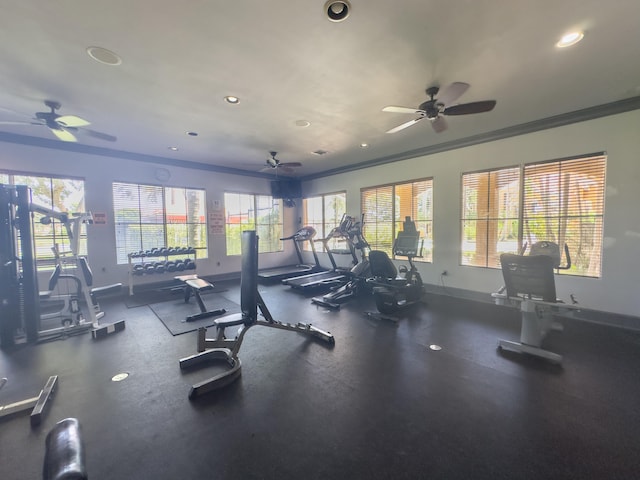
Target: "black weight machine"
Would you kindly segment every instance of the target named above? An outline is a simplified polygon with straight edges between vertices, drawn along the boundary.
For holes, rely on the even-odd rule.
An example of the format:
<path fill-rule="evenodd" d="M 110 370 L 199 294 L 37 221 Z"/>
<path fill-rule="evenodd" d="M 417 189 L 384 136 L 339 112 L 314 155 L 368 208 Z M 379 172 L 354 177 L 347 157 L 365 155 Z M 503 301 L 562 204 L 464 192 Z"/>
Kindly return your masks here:
<path fill-rule="evenodd" d="M 386 252 L 377 250 L 371 251 L 369 255 L 372 276 L 367 282 L 373 286 L 373 294 L 378 311 L 384 315 L 392 314 L 411 305 L 421 301 L 424 294 L 423 282 L 420 273 L 413 262 L 414 258 L 422 257 L 422 241 L 419 232 L 410 217 L 405 217 L 403 224 L 403 230 L 398 233 L 393 245 L 393 251 L 394 257 L 408 257 L 409 268 L 403 265 L 398 271 Z"/>
<path fill-rule="evenodd" d="M 554 270 L 565 270 L 571 268 L 571 260 L 566 243 L 564 249 L 567 264 L 561 266 L 561 255 L 559 245 L 553 242 L 543 241 L 532 244 L 528 255 L 502 254 L 500 257 L 501 267 L 505 284 L 498 292 L 491 294 L 496 304 L 517 306 L 521 313 L 521 326 L 520 341 L 499 340 L 498 348 L 537 356 L 560 365 L 562 361 L 562 355 L 541 348 L 543 342 L 550 330 L 563 331 L 563 326 L 554 319 L 557 315 L 570 316 L 580 308 L 572 295 L 572 304 L 566 304 L 556 298 L 556 292 Z"/>
<path fill-rule="evenodd" d="M 292 235 L 287 237 L 281 238 L 282 241 L 293 241 L 298 260 L 298 264 L 260 270 L 258 273 L 259 278 L 265 280 L 281 280 L 285 278 L 291 278 L 321 271 L 323 269 L 320 265 L 315 246 L 314 238 L 316 234 L 316 230 L 310 226 L 304 226 Z M 308 242 L 314 259 L 314 264 L 306 264 L 303 258 L 301 245 Z"/>
<path fill-rule="evenodd" d="M 83 225 L 91 221 L 91 214 L 70 215 L 33 204 L 29 187 L 22 185 L 0 185 L 0 236 L 2 240 L 0 252 L 0 346 L 12 346 L 18 337 L 23 337 L 30 343 L 58 336 L 66 336 L 91 330 L 95 339 L 101 336 L 105 327 L 100 327 L 98 321 L 104 314 L 100 309 L 96 298 L 102 294 L 116 292 L 122 284 L 93 288 L 93 275 L 86 259 L 78 255 L 80 230 Z M 72 259 L 79 274 L 71 275 L 63 272 L 64 255 L 55 248 L 56 266 L 50 279 L 48 291 L 39 292 L 35 243 L 33 239 L 33 212 L 43 215 L 40 223 L 47 224 L 54 218 L 62 223 L 69 239 Z M 61 280 L 72 282 L 73 290 L 66 295 L 54 295 L 53 291 Z M 42 307 L 54 302 L 63 303 L 62 309 L 52 313 L 42 313 Z M 59 318 L 63 326 L 44 330 L 42 321 Z M 79 310 L 79 302 L 84 302 L 88 315 L 87 321 Z M 123 321 L 110 327 L 114 331 L 121 330 L 125 326 Z"/>
<path fill-rule="evenodd" d="M 224 387 L 239 378 L 241 371 L 241 363 L 238 354 L 245 335 L 252 326 L 262 326 L 300 333 L 306 336 L 319 339 L 332 345 L 336 342 L 332 334 L 307 324 L 299 322 L 295 324 L 283 323 L 275 320 L 271 314 L 258 291 L 258 238 L 255 231 L 242 231 L 241 313 L 228 314 L 213 321 L 216 329 L 216 338 L 206 338 L 207 328 L 198 328 L 197 337 L 197 354 L 179 360 L 181 370 L 211 360 L 225 360 L 231 368 L 224 372 L 192 386 L 189 395 L 189 399 L 193 399 L 204 393 Z M 226 337 L 225 332 L 226 327 L 239 327 L 233 339 Z M 258 308 L 264 318 L 258 318 Z"/>

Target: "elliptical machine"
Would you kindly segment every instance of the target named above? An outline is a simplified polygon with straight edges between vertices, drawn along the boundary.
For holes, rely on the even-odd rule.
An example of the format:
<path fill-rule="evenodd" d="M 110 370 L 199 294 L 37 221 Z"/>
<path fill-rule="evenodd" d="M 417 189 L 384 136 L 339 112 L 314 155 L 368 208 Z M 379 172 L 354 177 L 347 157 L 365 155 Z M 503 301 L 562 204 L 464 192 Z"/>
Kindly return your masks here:
<path fill-rule="evenodd" d="M 398 232 L 393 248 L 394 257 L 403 256 L 408 258 L 409 268 L 403 265 L 398 271 L 386 252 L 377 250 L 370 251 L 369 260 L 372 276 L 367 282 L 373 286 L 373 294 L 378 311 L 383 314 L 392 314 L 420 301 L 424 294 L 423 282 L 421 276 L 413 262 L 414 258 L 422 256 L 422 241 L 413 221 L 407 215 L 403 224 L 403 231 Z"/>
<path fill-rule="evenodd" d="M 362 222 L 356 222 L 352 217 L 344 216 L 340 226 L 347 225 L 343 233 L 345 238 L 354 257 L 354 266 L 347 272 L 341 285 L 334 286 L 330 292 L 322 296 L 312 298 L 312 303 L 332 309 L 339 309 L 341 304 L 358 295 L 366 285 L 366 282 L 371 275 L 369 256 L 369 245 L 362 233 Z M 360 252 L 360 261 L 355 255 L 356 250 Z"/>

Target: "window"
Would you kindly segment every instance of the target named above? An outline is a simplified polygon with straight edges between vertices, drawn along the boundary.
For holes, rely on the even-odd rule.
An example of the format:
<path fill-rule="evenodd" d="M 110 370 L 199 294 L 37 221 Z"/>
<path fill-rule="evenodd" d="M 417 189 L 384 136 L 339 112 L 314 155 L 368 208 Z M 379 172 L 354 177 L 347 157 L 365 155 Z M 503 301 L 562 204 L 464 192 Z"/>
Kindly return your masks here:
<path fill-rule="evenodd" d="M 499 258 L 501 253 L 514 253 L 519 251 L 519 213 L 520 191 L 520 167 L 514 167 L 497 170 L 462 174 L 462 254 L 461 265 L 468 265 L 500 268 Z"/>
<path fill-rule="evenodd" d="M 196 258 L 207 258 L 206 212 L 205 190 L 120 183 L 113 183 L 114 220 L 116 232 L 116 250 L 118 264 L 127 263 L 129 253 L 165 247 L 191 247 L 197 249 Z"/>
<path fill-rule="evenodd" d="M 85 212 L 84 197 L 84 180 L 76 178 L 64 178 L 49 176 L 22 174 L 11 172 L 1 172 L 0 177 L 0 183 L 12 185 L 27 185 L 31 190 L 33 203 L 51 210 L 58 212 L 81 213 Z M 71 251 L 70 241 L 65 227 L 58 219 L 52 217 L 50 223 L 43 224 L 39 221 L 45 216 L 37 211 L 34 215 L 33 237 L 36 253 L 36 260 L 44 266 L 48 264 L 53 265 L 55 259 L 54 248 L 57 244 L 60 253 L 66 253 Z M 87 255 L 87 243 L 86 228 L 82 228 L 78 246 L 80 255 Z"/>
<path fill-rule="evenodd" d="M 402 223 L 408 215 L 414 221 L 424 243 L 422 257 L 416 260 L 431 262 L 433 251 L 433 238 L 432 229 L 433 207 L 432 203 L 433 193 L 433 179 L 425 179 L 402 183 L 361 189 L 361 206 L 364 217 L 363 233 L 372 249 L 384 251 L 391 256 L 393 244 L 398 232 L 402 230 Z"/>
<path fill-rule="evenodd" d="M 226 249 L 227 255 L 241 255 L 241 231 L 246 230 L 256 230 L 259 240 L 259 253 L 283 251 L 283 243 L 281 239 L 283 235 L 283 202 L 279 199 L 274 199 L 270 196 L 235 193 L 224 193 L 226 237 Z"/>
<path fill-rule="evenodd" d="M 346 192 L 338 192 L 340 193 L 327 194 L 303 199 L 303 222 L 305 226 L 311 226 L 317 231 L 315 239 L 321 239 L 326 237 L 333 228 L 337 227 L 346 211 Z M 306 241 L 302 247 L 306 250 L 312 250 Z M 335 245 L 330 245 L 330 248 L 335 248 Z"/>
<path fill-rule="evenodd" d="M 573 267 L 560 273 L 593 277 L 599 277 L 601 273 L 606 156 L 599 154 L 585 157 L 527 164 L 520 168 L 512 168 L 486 172 L 462 174 L 462 264 L 499 268 L 499 253 L 519 251 L 520 246 L 545 240 L 568 246 Z"/>
<path fill-rule="evenodd" d="M 547 240 L 568 246 L 572 262 L 572 268 L 566 272 L 572 274 L 600 278 L 603 231 L 606 156 L 601 155 L 592 157 L 525 165 L 524 171 L 523 240 L 531 244 L 540 240 Z"/>

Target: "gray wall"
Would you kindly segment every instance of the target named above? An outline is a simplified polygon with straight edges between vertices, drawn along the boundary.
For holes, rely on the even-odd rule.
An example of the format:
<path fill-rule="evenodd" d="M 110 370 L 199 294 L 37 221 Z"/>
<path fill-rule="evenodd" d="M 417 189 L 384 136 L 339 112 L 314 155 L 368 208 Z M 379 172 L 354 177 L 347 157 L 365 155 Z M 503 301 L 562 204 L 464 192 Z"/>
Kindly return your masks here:
<path fill-rule="evenodd" d="M 270 183 L 266 179 L 167 166 L 94 155 L 90 155 L 0 142 L 0 168 L 25 172 L 77 176 L 85 179 L 85 208 L 92 212 L 107 212 L 108 225 L 92 225 L 87 228 L 89 261 L 94 274 L 96 286 L 120 282 L 128 284 L 128 266 L 116 264 L 115 233 L 113 222 L 112 181 L 149 184 L 163 184 L 169 186 L 200 188 L 206 189 L 207 211 L 213 211 L 215 200 L 222 206 L 225 191 L 262 194 L 270 194 Z M 209 241 L 208 258 L 198 260 L 198 272 L 204 275 L 220 275 L 237 274 L 240 269 L 240 256 L 226 257 L 225 236 L 210 236 Z M 284 253 L 261 254 L 261 268 L 280 265 L 286 262 L 294 263 L 295 251 L 286 241 Z M 284 208 L 285 235 L 292 233 L 299 228 L 297 208 Z M 155 282 L 172 279 L 172 273 L 136 277 L 136 284 Z M 171 171 L 171 178 L 165 182 L 159 182 L 155 176 L 157 168 L 165 168 Z"/>
<path fill-rule="evenodd" d="M 640 205 L 640 110 L 625 113 L 511 138 L 308 181 L 303 184 L 304 194 L 311 195 L 343 190 L 347 192 L 348 213 L 360 216 L 360 187 L 427 177 L 434 178 L 434 263 L 418 265 L 425 282 L 440 285 L 440 272 L 446 269 L 445 285 L 453 289 L 488 294 L 503 284 L 499 270 L 459 266 L 460 176 L 462 172 L 606 151 L 608 155 L 604 235 L 603 273 L 600 279 L 561 276 L 557 281 L 558 295 L 566 300 L 572 292 L 585 308 L 634 316 L 640 316 L 640 214 L 637 210 Z M 171 178 L 166 185 L 205 189 L 209 211 L 216 200 L 222 204 L 224 191 L 269 194 L 269 182 L 265 179 L 182 168 L 5 143 L 1 143 L 0 167 L 27 172 L 67 174 L 86 178 L 87 210 L 107 213 L 108 225 L 88 227 L 89 257 L 98 285 L 127 281 L 127 266 L 116 265 L 111 188 L 112 181 L 159 184 L 154 175 L 157 167 L 171 170 Z M 226 256 L 224 237 L 209 237 L 209 258 L 198 262 L 198 272 L 204 275 L 222 275 L 238 273 L 241 259 Z M 284 253 L 260 255 L 261 268 L 295 262 L 293 249 L 289 245 Z M 299 208 L 285 209 L 285 235 L 299 229 Z M 149 275 L 149 281 L 159 280 Z M 424 135 L 434 135 L 430 130 Z"/>
<path fill-rule="evenodd" d="M 562 276 L 557 279 L 558 296 L 568 301 L 572 292 L 584 308 L 640 317 L 640 193 L 640 110 L 621 114 L 492 142 L 308 181 L 302 186 L 305 194 L 311 195 L 328 191 L 346 190 L 348 212 L 359 216 L 360 202 L 360 188 L 364 187 L 425 177 L 434 177 L 434 259 L 432 264 L 420 264 L 419 268 L 425 282 L 437 285 L 441 282 L 440 273 L 446 269 L 449 275 L 443 278 L 447 287 L 481 293 L 488 293 L 503 284 L 500 270 L 463 266 L 459 265 L 460 211 L 460 180 L 463 172 L 560 158 L 603 151 L 608 155 L 607 168 L 602 276 L 598 279 Z M 425 130 L 425 135 L 435 135 L 430 131 Z"/>

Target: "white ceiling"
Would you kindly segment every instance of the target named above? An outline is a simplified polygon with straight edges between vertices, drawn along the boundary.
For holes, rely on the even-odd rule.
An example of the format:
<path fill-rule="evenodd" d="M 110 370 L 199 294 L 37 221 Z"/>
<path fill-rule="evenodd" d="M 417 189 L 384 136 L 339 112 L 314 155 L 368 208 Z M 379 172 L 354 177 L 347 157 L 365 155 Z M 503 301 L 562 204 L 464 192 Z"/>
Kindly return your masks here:
<path fill-rule="evenodd" d="M 551 117 L 640 96 L 640 2 L 636 0 L 432 0 L 351 0 L 351 14 L 340 24 L 328 21 L 322 0 L 237 0 L 233 1 L 173 0 L 22 0 L 3 3 L 0 13 L 0 121 L 28 120 L 38 111 L 46 111 L 45 98 L 61 102 L 60 115 L 76 115 L 92 122 L 89 128 L 118 137 L 111 143 L 78 133 L 79 143 L 71 145 L 57 140 L 45 126 L 0 124 L 1 140 L 96 151 L 96 147 L 120 151 L 119 155 L 142 159 L 164 158 L 259 172 L 272 149 L 282 162 L 303 162 L 296 175 L 308 178 L 366 162 L 378 162 L 500 130 Z M 468 82 L 472 87 L 459 99 L 460 103 L 496 99 L 496 108 L 488 113 L 448 118 L 449 130 L 436 134 L 426 120 L 393 135 L 384 132 L 413 117 L 380 111 L 386 105 L 416 107 L 426 99 L 425 88 L 431 85 L 445 86 L 454 81 Z M 86 48 L 97 45 L 117 53 L 123 59 L 120 66 L 103 65 L 88 57 Z M 565 32 L 578 28 L 586 31 L 584 40 L 572 48 L 558 49 L 554 45 Z M 222 100 L 225 95 L 239 96 L 241 102 L 233 107 Z M 312 123 L 306 129 L 295 125 L 299 119 Z M 310 152 L 322 149 L 330 152 L 320 157 Z M 197 138 L 186 135 L 187 130 L 198 132 Z"/>

